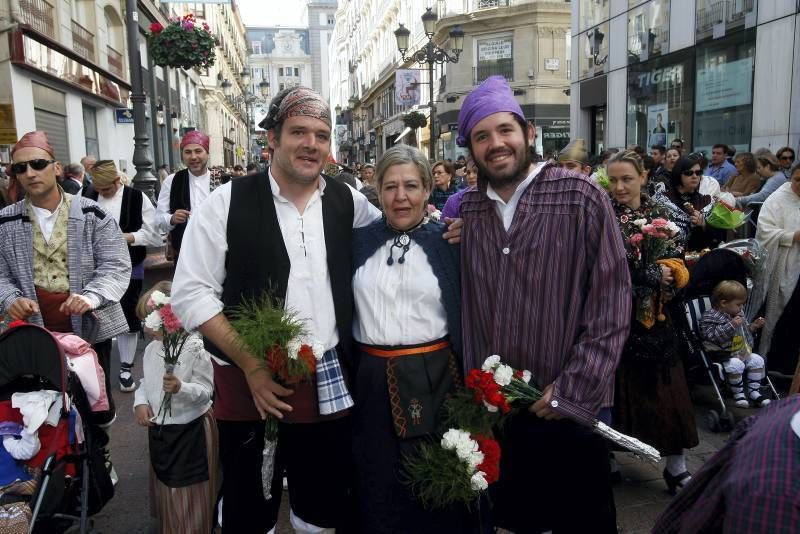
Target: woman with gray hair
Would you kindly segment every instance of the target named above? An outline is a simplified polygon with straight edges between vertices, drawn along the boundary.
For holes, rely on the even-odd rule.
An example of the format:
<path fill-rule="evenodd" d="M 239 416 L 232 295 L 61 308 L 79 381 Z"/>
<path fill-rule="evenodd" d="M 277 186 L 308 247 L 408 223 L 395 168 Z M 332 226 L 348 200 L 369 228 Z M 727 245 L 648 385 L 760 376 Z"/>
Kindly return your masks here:
<path fill-rule="evenodd" d="M 446 225 L 427 217 L 426 207 L 433 181 L 429 162 L 418 149 L 405 145 L 396 145 L 385 152 L 377 165 L 375 181 L 384 216 L 370 225 L 354 230 L 353 273 L 355 362 L 354 446 L 360 526 L 363 532 L 378 533 L 411 532 L 462 532 L 470 530 L 468 513 L 463 509 L 424 510 L 402 482 L 401 458 L 437 430 L 439 412 L 445 399 L 461 379 L 459 369 L 461 345 L 459 261 L 458 248 L 440 239 Z"/>

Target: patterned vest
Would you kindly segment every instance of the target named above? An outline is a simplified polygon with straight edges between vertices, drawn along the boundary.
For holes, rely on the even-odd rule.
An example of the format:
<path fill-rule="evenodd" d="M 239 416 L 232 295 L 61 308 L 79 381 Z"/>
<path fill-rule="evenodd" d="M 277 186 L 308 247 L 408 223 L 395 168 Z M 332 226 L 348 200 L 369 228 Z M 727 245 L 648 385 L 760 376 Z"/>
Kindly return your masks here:
<path fill-rule="evenodd" d="M 28 214 L 32 222 L 33 234 L 33 253 L 34 285 L 39 288 L 54 293 L 66 293 L 70 292 L 67 247 L 67 233 L 69 213 L 71 201 L 71 195 L 63 193 L 63 202 L 58 213 L 50 240 L 46 241 L 30 203 L 26 201 Z"/>

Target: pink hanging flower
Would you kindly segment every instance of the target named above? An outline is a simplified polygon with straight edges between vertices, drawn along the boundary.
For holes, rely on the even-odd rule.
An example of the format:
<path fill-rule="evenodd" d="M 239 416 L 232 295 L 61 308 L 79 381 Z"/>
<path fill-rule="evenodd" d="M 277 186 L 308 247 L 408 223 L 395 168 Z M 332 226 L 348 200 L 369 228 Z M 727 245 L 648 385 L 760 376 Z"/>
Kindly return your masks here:
<path fill-rule="evenodd" d="M 209 31 L 210 30 L 210 26 L 205 22 L 202 23 L 202 27 L 205 31 Z"/>
<path fill-rule="evenodd" d="M 190 20 L 187 19 L 182 22 L 182 25 L 183 29 L 188 30 L 193 30 L 194 28 L 194 23 Z"/>

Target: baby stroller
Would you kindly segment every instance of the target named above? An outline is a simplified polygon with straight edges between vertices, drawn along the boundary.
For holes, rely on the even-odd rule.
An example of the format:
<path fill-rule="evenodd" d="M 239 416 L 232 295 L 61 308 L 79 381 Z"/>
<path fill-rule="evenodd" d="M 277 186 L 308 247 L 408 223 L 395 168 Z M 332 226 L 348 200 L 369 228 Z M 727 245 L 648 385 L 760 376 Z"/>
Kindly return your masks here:
<path fill-rule="evenodd" d="M 0 506 L 11 506 L 15 515 L 28 517 L 27 533 L 76 532 L 89 532 L 89 516 L 99 511 L 113 495 L 113 486 L 104 465 L 102 446 L 105 435 L 94 427 L 84 424 L 90 415 L 91 407 L 81 383 L 68 367 L 63 349 L 56 338 L 44 328 L 24 323 L 0 334 L 0 402 L 5 417 L 12 413 L 10 400 L 13 394 L 51 390 L 58 392 L 58 398 L 51 409 L 47 419 L 57 416 L 57 423 L 52 427 L 47 423 L 42 424 L 37 434 L 42 448 L 25 466 L 19 465 L 21 471 L 33 474 L 33 478 L 25 483 L 17 481 L 1 489 Z M 24 531 L 20 524 L 15 524 L 13 532 Z"/>
<path fill-rule="evenodd" d="M 690 350 L 690 355 L 698 358 L 703 369 L 709 379 L 715 393 L 720 410 L 710 409 L 707 415 L 707 421 L 711 432 L 730 431 L 735 425 L 735 419 L 727 407 L 722 394 L 723 390 L 728 392 L 722 364 L 713 361 L 704 349 L 700 324 L 704 312 L 711 308 L 711 294 L 715 285 L 724 280 L 735 280 L 748 288 L 748 267 L 740 254 L 731 249 L 719 248 L 709 252 L 700 258 L 691 270 L 690 282 L 685 292 L 685 312 L 688 328 L 685 332 Z M 775 399 L 780 398 L 767 375 L 765 380 Z"/>

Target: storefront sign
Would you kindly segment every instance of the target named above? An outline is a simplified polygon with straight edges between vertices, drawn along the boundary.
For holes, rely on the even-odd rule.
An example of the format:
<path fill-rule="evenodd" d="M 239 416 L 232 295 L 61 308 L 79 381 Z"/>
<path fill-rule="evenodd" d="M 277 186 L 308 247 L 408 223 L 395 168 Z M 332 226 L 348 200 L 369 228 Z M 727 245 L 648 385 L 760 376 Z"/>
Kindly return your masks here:
<path fill-rule="evenodd" d="M 653 69 L 649 71 L 640 73 L 636 75 L 636 80 L 639 89 L 643 90 L 648 88 L 652 85 L 669 84 L 678 84 L 682 83 L 683 73 L 683 65 L 674 65 L 669 67 Z"/>
<path fill-rule="evenodd" d="M 478 61 L 481 62 L 488 61 L 488 62 L 512 58 L 512 39 L 509 37 L 479 40 L 477 45 L 478 51 Z"/>
<path fill-rule="evenodd" d="M 698 70 L 696 88 L 697 86 L 696 111 L 699 112 L 752 104 L 752 98 L 753 66 L 752 57 L 739 60 L 717 65 L 711 68 Z"/>
<path fill-rule="evenodd" d="M 116 108 L 115 111 L 116 124 L 134 124 L 134 119 L 133 110 L 126 108 Z"/>

